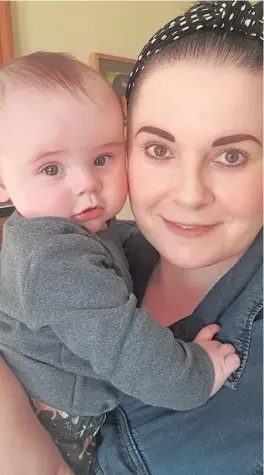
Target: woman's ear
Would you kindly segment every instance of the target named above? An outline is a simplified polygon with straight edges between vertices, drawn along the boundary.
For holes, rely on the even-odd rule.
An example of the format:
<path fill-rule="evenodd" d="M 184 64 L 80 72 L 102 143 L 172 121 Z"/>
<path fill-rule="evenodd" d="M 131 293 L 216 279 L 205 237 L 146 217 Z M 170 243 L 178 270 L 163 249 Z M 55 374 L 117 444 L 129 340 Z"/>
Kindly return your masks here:
<path fill-rule="evenodd" d="M 9 196 L 5 187 L 1 179 L 1 176 L 0 178 L 0 202 L 7 202 L 9 200 Z"/>

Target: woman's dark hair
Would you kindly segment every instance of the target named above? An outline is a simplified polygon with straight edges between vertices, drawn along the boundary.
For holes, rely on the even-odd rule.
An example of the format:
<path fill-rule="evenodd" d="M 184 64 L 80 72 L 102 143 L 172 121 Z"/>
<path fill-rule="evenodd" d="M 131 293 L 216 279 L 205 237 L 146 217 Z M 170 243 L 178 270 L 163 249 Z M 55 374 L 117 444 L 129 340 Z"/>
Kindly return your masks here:
<path fill-rule="evenodd" d="M 241 69 L 247 69 L 253 74 L 261 74 L 263 67 L 263 48 L 262 43 L 251 36 L 247 36 L 234 30 L 226 31 L 222 29 L 209 29 L 204 28 L 178 37 L 177 41 L 172 41 L 165 46 L 160 47 L 156 54 L 152 54 L 144 61 L 144 66 L 137 74 L 136 81 L 131 90 L 131 94 L 129 100 L 129 112 L 132 109 L 139 94 L 140 88 L 146 77 L 155 69 L 166 64 L 172 64 L 180 60 L 203 60 L 212 61 L 218 64 L 223 63 L 233 65 Z M 203 2 L 207 4 L 212 2 Z"/>
<path fill-rule="evenodd" d="M 115 77 L 112 83 L 112 87 L 116 93 L 119 99 L 124 96 L 125 96 L 126 89 L 129 78 L 129 76 L 130 75 L 121 73 L 116 76 Z"/>

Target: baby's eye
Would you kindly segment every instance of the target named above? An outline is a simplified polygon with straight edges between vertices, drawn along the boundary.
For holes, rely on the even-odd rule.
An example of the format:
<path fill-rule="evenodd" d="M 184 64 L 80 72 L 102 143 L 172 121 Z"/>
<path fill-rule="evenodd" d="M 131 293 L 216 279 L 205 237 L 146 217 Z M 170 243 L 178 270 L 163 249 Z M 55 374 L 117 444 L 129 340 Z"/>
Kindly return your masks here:
<path fill-rule="evenodd" d="M 239 150 L 235 149 L 231 149 L 224 152 L 223 152 L 216 157 L 214 158 L 214 162 L 217 163 L 228 166 L 237 166 L 241 165 L 245 163 L 248 157 L 248 154 Z"/>
<path fill-rule="evenodd" d="M 49 165 L 47 165 L 47 166 L 43 168 L 42 172 L 47 175 L 50 176 L 55 176 L 61 173 L 62 173 L 63 169 L 61 166 L 53 164 Z"/>
<path fill-rule="evenodd" d="M 110 157 L 104 156 L 101 156 L 97 157 L 94 161 L 94 165 L 100 167 L 104 166 L 106 164 L 107 160 Z"/>
<path fill-rule="evenodd" d="M 145 149 L 147 156 L 151 158 L 163 159 L 166 158 L 173 158 L 173 156 L 169 149 L 164 145 L 160 144 L 151 144 L 153 145 L 148 145 Z"/>

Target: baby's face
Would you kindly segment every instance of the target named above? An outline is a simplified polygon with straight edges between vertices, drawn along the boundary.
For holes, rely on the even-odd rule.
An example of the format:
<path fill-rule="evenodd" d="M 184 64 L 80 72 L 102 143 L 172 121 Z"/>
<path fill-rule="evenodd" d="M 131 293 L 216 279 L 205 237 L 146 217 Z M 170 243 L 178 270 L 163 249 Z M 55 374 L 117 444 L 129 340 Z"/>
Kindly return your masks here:
<path fill-rule="evenodd" d="M 94 95 L 92 100 L 83 95 L 78 99 L 65 91 L 55 92 L 25 88 L 11 93 L 0 112 L 0 176 L 2 185 L 0 189 L 0 201 L 6 201 L 9 197 L 21 215 L 28 218 L 50 216 L 75 220 L 92 231 L 97 231 L 104 228 L 106 221 L 117 214 L 123 206 L 126 198 L 127 188 L 126 165 L 122 115 L 119 104 L 113 93 L 106 88 L 101 94 Z"/>

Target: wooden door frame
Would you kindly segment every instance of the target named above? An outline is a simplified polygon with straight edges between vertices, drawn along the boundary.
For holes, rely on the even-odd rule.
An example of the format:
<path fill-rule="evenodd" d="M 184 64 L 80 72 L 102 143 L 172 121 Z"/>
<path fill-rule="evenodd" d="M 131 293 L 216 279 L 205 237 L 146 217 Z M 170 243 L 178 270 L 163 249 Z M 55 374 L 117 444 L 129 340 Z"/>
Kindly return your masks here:
<path fill-rule="evenodd" d="M 13 41 L 11 23 L 10 5 L 9 1 L 0 1 L 0 63 L 4 63 L 8 62 L 13 59 L 14 55 Z"/>
<path fill-rule="evenodd" d="M 7 1 L 0 1 L 0 68 L 2 64 L 7 63 L 13 59 L 14 57 L 13 41 L 11 24 L 10 3 Z M 3 221 L 11 214 L 14 209 L 13 205 L 8 205 L 5 203 L 0 203 L 0 247 L 1 249 L 2 229 Z"/>

